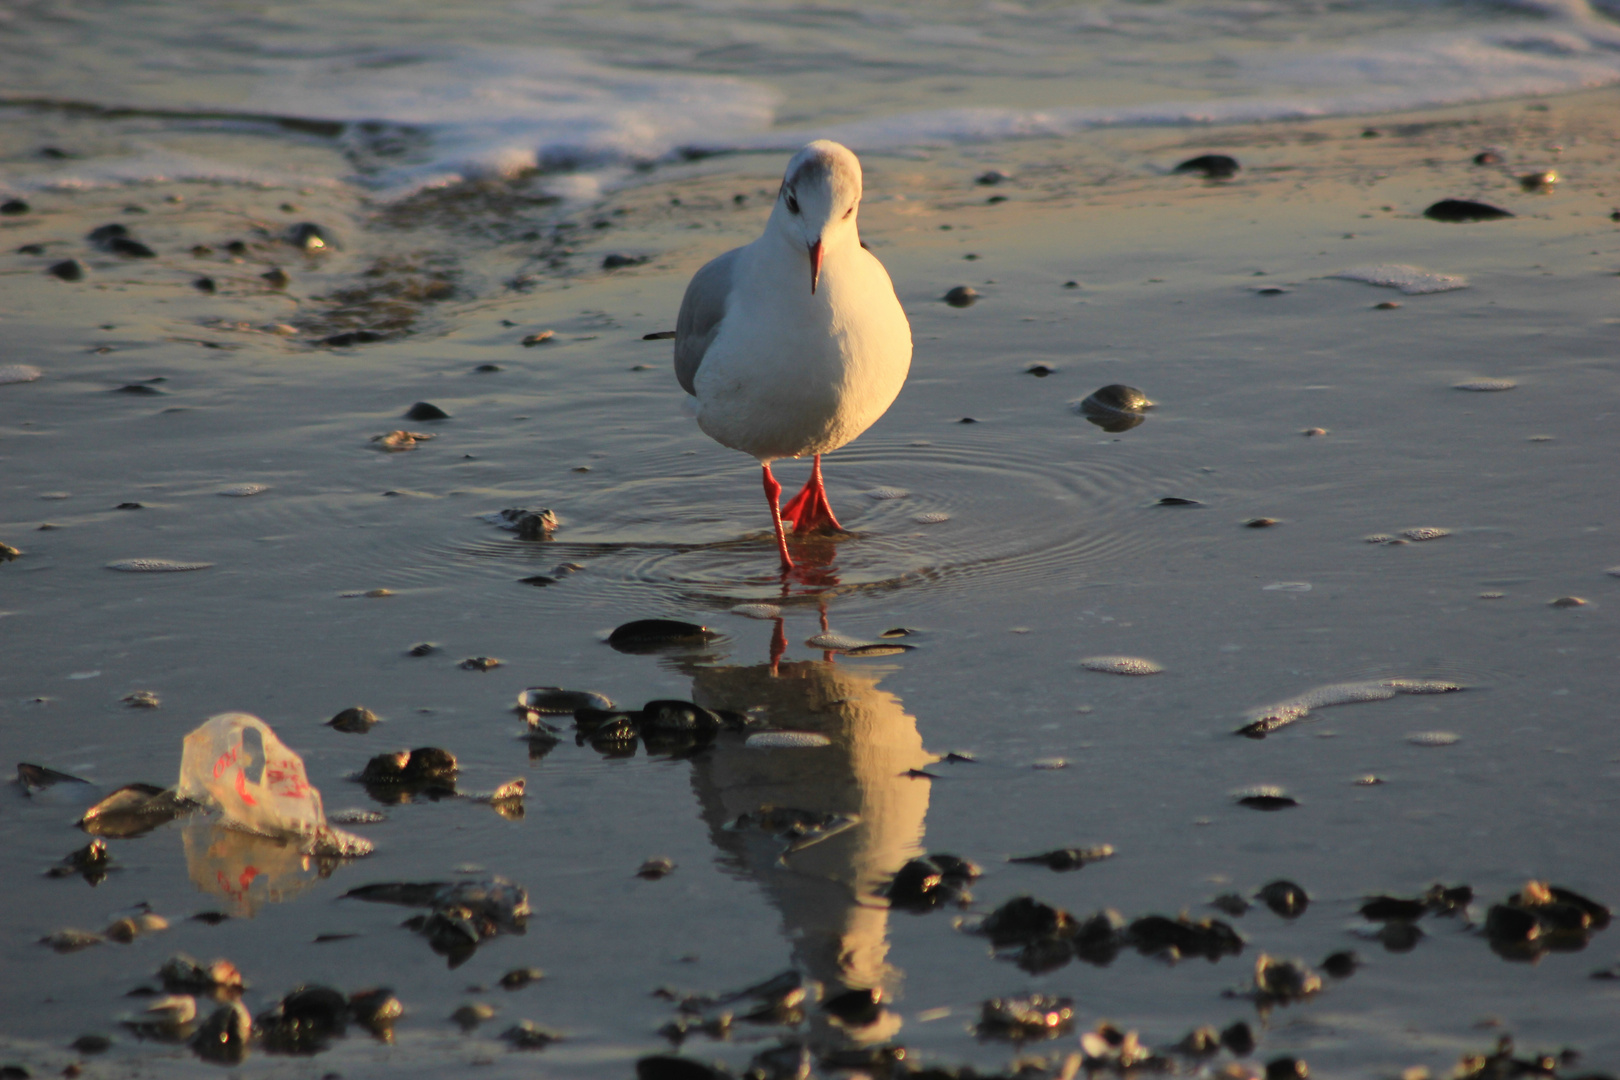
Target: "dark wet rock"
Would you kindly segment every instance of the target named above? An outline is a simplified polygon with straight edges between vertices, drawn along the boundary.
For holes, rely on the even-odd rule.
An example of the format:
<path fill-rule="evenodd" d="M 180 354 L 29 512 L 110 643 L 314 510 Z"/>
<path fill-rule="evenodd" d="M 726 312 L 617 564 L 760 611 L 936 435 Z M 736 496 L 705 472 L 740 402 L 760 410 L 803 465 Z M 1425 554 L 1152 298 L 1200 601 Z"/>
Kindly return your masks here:
<path fill-rule="evenodd" d="M 386 803 L 407 802 L 419 796 L 432 799 L 456 794 L 457 763 L 453 754 L 440 748 L 422 747 L 407 751 L 397 751 L 374 756 L 356 778 L 374 798 Z"/>
<path fill-rule="evenodd" d="M 385 986 L 357 991 L 350 995 L 347 1002 L 348 1010 L 354 1021 L 374 1035 L 386 1038 L 392 1030 L 393 1025 L 404 1013 L 404 1006 L 391 989 Z"/>
<path fill-rule="evenodd" d="M 1076 870 L 1090 863 L 1099 861 L 1112 857 L 1114 853 L 1113 846 L 1104 844 L 1097 847 L 1060 849 L 1037 854 L 1009 858 L 1007 862 L 1042 865 L 1054 871 L 1067 871 Z"/>
<path fill-rule="evenodd" d="M 1394 953 L 1409 953 L 1425 937 L 1422 929 L 1414 923 L 1401 921 L 1392 921 L 1381 924 L 1374 936 L 1387 951 Z"/>
<path fill-rule="evenodd" d="M 413 657 L 423 657 L 432 655 L 438 651 L 438 645 L 428 642 L 422 642 L 413 646 L 407 651 L 407 655 Z"/>
<path fill-rule="evenodd" d="M 1076 930 L 1076 922 L 1069 913 L 1025 895 L 1012 898 L 990 913 L 979 925 L 978 931 L 990 938 L 997 947 L 1033 942 L 1044 939 L 1069 939 Z"/>
<path fill-rule="evenodd" d="M 1217 896 L 1210 901 L 1210 905 L 1230 916 L 1239 917 L 1247 913 L 1251 905 L 1247 899 L 1236 893 L 1225 893 Z"/>
<path fill-rule="evenodd" d="M 166 392 L 148 382 L 127 384 L 117 388 L 115 392 L 134 395 L 153 396 L 160 396 Z"/>
<path fill-rule="evenodd" d="M 218 959 L 205 966 L 185 953 L 177 953 L 164 962 L 156 975 L 164 989 L 172 993 L 187 992 L 238 992 L 244 987 L 244 980 L 239 970 L 228 960 Z"/>
<path fill-rule="evenodd" d="M 971 306 L 976 302 L 980 295 L 972 286 L 961 285 L 952 288 L 941 298 L 950 306 L 958 308 L 965 308 Z"/>
<path fill-rule="evenodd" d="M 110 223 L 93 228 L 86 236 L 86 241 L 97 248 L 104 248 L 111 240 L 128 238 L 130 234 L 128 227 L 120 223 Z"/>
<path fill-rule="evenodd" d="M 1052 1038 L 1071 1032 L 1074 1021 L 1074 1008 L 1072 999 L 1037 993 L 1019 996 L 991 998 L 982 1003 L 976 1031 L 980 1038 L 991 1038 L 1016 1042 Z"/>
<path fill-rule="evenodd" d="M 646 860 L 636 872 L 636 876 L 645 880 L 658 880 L 673 872 L 677 865 L 670 859 L 663 857 L 654 857 Z"/>
<path fill-rule="evenodd" d="M 226 243 L 225 247 L 228 253 L 235 256 L 245 256 L 248 252 L 248 246 L 243 240 L 233 240 Z"/>
<path fill-rule="evenodd" d="M 339 348 L 345 348 L 357 345 L 373 343 L 384 340 L 387 335 L 381 332 L 368 329 L 357 329 L 331 335 L 321 340 L 320 344 L 330 347 Z"/>
<path fill-rule="evenodd" d="M 0 562 L 6 562 L 13 561 L 23 553 L 21 550 L 8 544 L 0 543 Z"/>
<path fill-rule="evenodd" d="M 1220 1032 L 1220 1043 L 1236 1057 L 1246 1057 L 1253 1053 L 1257 1043 L 1250 1025 L 1242 1020 L 1232 1024 Z"/>
<path fill-rule="evenodd" d="M 1178 174 L 1196 174 L 1211 180 L 1229 179 L 1240 171 L 1241 165 L 1231 156 L 1216 154 L 1206 154 L 1185 160 L 1177 165 L 1172 171 Z"/>
<path fill-rule="evenodd" d="M 1253 994 L 1256 1001 L 1265 1005 L 1284 1005 L 1308 999 L 1320 991 L 1322 987 L 1321 978 L 1301 961 L 1277 959 L 1263 953 L 1256 959 Z"/>
<path fill-rule="evenodd" d="M 697 624 L 665 619 L 644 619 L 630 622 L 617 627 L 607 639 L 607 643 L 618 651 L 634 653 L 653 652 L 668 648 L 677 648 L 701 645 L 719 637 L 716 632 Z"/>
<path fill-rule="evenodd" d="M 327 725 L 341 732 L 355 734 L 365 734 L 379 721 L 379 717 L 370 710 L 361 706 L 355 706 L 342 710 L 327 721 Z"/>
<path fill-rule="evenodd" d="M 47 877 L 58 878 L 80 875 L 92 886 L 97 885 L 106 878 L 111 861 L 105 841 L 97 837 L 84 847 L 71 853 L 47 872 Z"/>
<path fill-rule="evenodd" d="M 1111 909 L 1102 909 L 1078 923 L 1072 939 L 1072 947 L 1076 956 L 1085 962 L 1104 967 L 1112 962 L 1126 942 L 1128 933 L 1126 920 L 1118 912 Z"/>
<path fill-rule="evenodd" d="M 30 795 L 59 784 L 67 784 L 91 786 L 89 782 L 74 776 L 31 763 L 18 763 L 16 783 L 23 788 L 25 793 Z"/>
<path fill-rule="evenodd" d="M 527 986 L 542 979 L 544 975 L 540 969 L 531 967 L 510 969 L 500 977 L 499 984 L 508 991 L 513 991 Z"/>
<path fill-rule="evenodd" d="M 273 267 L 260 275 L 270 289 L 279 291 L 284 290 L 291 284 L 291 277 L 283 268 Z"/>
<path fill-rule="evenodd" d="M 289 993 L 274 1007 L 261 1013 L 253 1020 L 264 1047 L 270 1053 L 294 1055 L 312 1055 L 326 1049 L 330 1041 L 344 1033 L 349 1017 L 349 1003 L 341 992 L 326 986 L 301 986 Z"/>
<path fill-rule="evenodd" d="M 103 245 L 106 251 L 128 258 L 156 258 L 156 252 L 143 242 L 127 237 L 113 237 Z"/>
<path fill-rule="evenodd" d="M 1182 1054 L 1194 1057 L 1206 1057 L 1219 1052 L 1221 1048 L 1220 1035 L 1219 1031 L 1211 1025 L 1205 1025 L 1190 1032 L 1177 1043 L 1175 1049 Z"/>
<path fill-rule="evenodd" d="M 1553 170 L 1543 170 L 1521 175 L 1518 179 L 1522 190 L 1528 193 L 1547 193 L 1552 191 L 1559 182 L 1559 175 Z"/>
<path fill-rule="evenodd" d="M 500 527 L 516 533 L 521 540 L 536 541 L 548 540 L 559 525 L 557 517 L 551 509 L 544 507 L 512 507 L 501 510 L 487 520 L 492 520 Z"/>
<path fill-rule="evenodd" d="M 669 340 L 676 337 L 676 332 L 672 330 L 668 331 L 659 331 L 643 335 L 642 340 L 652 341 L 653 340 Z"/>
<path fill-rule="evenodd" d="M 1365 918 L 1371 921 L 1415 921 L 1428 911 L 1427 903 L 1421 898 L 1404 898 L 1380 895 L 1368 898 L 1359 909 L 1359 913 Z"/>
<path fill-rule="evenodd" d="M 1227 955 L 1240 955 L 1245 941 L 1229 924 L 1216 919 L 1194 920 L 1185 915 L 1172 919 L 1156 914 L 1135 919 L 1126 930 L 1130 943 L 1145 955 L 1162 955 L 1172 959 L 1191 956 L 1201 956 L 1213 962 Z"/>
<path fill-rule="evenodd" d="M 1181 497 L 1168 496 L 1158 499 L 1155 505 L 1163 506 L 1186 507 L 1201 507 L 1203 504 L 1199 501 Z"/>
<path fill-rule="evenodd" d="M 195 1053 L 205 1060 L 226 1064 L 238 1064 L 246 1058 L 252 1029 L 252 1018 L 242 1003 L 233 1001 L 220 1007 L 201 1026 L 194 1037 L 191 1045 Z"/>
<path fill-rule="evenodd" d="M 53 264 L 47 268 L 46 273 L 65 281 L 74 282 L 83 280 L 89 272 L 89 266 L 82 261 L 75 259 L 68 259 Z"/>
<path fill-rule="evenodd" d="M 0 203 L 0 215 L 16 216 L 28 213 L 31 209 L 30 205 L 22 199 L 12 198 Z"/>
<path fill-rule="evenodd" d="M 997 205 L 1009 201 L 1009 197 L 1004 195 L 993 195 L 986 199 L 986 205 Z"/>
<path fill-rule="evenodd" d="M 503 661 L 497 658 L 486 656 L 478 656 L 464 659 L 458 666 L 464 670 L 487 672 L 502 665 Z"/>
<path fill-rule="evenodd" d="M 439 407 L 431 403 L 423 401 L 413 404 L 402 417 L 412 421 L 432 421 L 449 419 L 450 415 Z"/>
<path fill-rule="evenodd" d="M 1081 1034 L 1080 1041 L 1083 1066 L 1089 1076 L 1098 1072 L 1109 1072 L 1121 1076 L 1169 1072 L 1175 1069 L 1174 1062 L 1143 1047 L 1136 1031 L 1125 1031 L 1106 1021 L 1098 1024 L 1095 1030 Z"/>
<path fill-rule="evenodd" d="M 722 721 L 718 714 L 689 702 L 677 700 L 656 700 L 647 703 L 639 713 L 639 728 L 644 737 L 650 734 L 713 736 L 723 727 Z"/>
<path fill-rule="evenodd" d="M 926 911 L 950 902 L 964 902 L 969 898 L 965 888 L 981 874 L 979 868 L 970 862 L 945 854 L 931 854 L 927 857 L 910 860 L 897 872 L 887 887 L 886 894 L 892 906 L 911 911 Z"/>
<path fill-rule="evenodd" d="M 1302 1059 L 1291 1057 L 1279 1057 L 1266 1062 L 1264 1080 L 1307 1080 L 1310 1074 L 1306 1062 Z"/>
<path fill-rule="evenodd" d="M 1044 378 L 1055 373 L 1056 369 L 1044 364 L 1037 363 L 1032 365 L 1025 369 L 1025 372 L 1038 378 Z"/>
<path fill-rule="evenodd" d="M 637 1060 L 635 1068 L 636 1080 L 724 1080 L 732 1075 L 720 1067 L 673 1055 L 651 1055 Z"/>
<path fill-rule="evenodd" d="M 18 254 L 34 256 L 40 256 L 45 254 L 45 245 L 36 243 L 22 244 L 15 250 Z"/>
<path fill-rule="evenodd" d="M 613 710 L 613 702 L 604 695 L 595 692 L 571 690 L 552 686 L 526 688 L 518 694 L 518 710 L 525 712 L 533 712 L 548 715 L 571 715 L 580 709 Z"/>
<path fill-rule="evenodd" d="M 195 805 L 177 797 L 172 789 L 165 790 L 149 784 L 136 783 L 123 786 L 89 809 L 77 823 L 82 830 L 93 835 L 116 838 L 130 838 L 142 835 L 195 809 Z"/>
<path fill-rule="evenodd" d="M 206 294 L 214 294 L 217 290 L 217 284 L 214 278 L 207 276 L 203 276 L 196 279 L 192 282 L 193 287 Z"/>
<path fill-rule="evenodd" d="M 153 692 L 143 690 L 132 692 L 120 699 L 123 704 L 133 708 L 154 709 L 160 707 L 161 701 L 157 694 Z"/>
<path fill-rule="evenodd" d="M 523 347 L 533 347 L 553 341 L 555 337 L 555 330 L 547 329 L 528 334 L 520 340 Z"/>
<path fill-rule="evenodd" d="M 314 253 L 338 246 L 329 233 L 318 224 L 311 222 L 301 222 L 289 228 L 286 234 L 286 240 L 293 246 L 307 253 Z"/>
<path fill-rule="evenodd" d="M 471 1002 L 463 1005 L 454 1010 L 450 1018 L 465 1032 L 470 1032 L 495 1015 L 496 1010 L 486 1003 L 478 1002 Z"/>
<path fill-rule="evenodd" d="M 847 1026 L 854 1027 L 865 1027 L 877 1021 L 882 1015 L 883 992 L 877 988 L 856 988 L 832 995 L 822 1002 L 821 1009 Z"/>
<path fill-rule="evenodd" d="M 410 918 L 404 925 L 425 937 L 435 952 L 446 956 L 452 969 L 470 958 L 480 943 L 499 934 L 523 934 L 531 911 L 527 891 L 506 879 L 497 876 L 486 880 L 465 880 L 453 883 L 391 883 L 360 887 L 344 894 L 345 898 L 432 908 L 431 914 Z"/>
<path fill-rule="evenodd" d="M 39 939 L 39 943 L 47 945 L 57 952 L 65 954 L 75 952 L 102 943 L 106 940 L 102 935 L 74 928 L 64 928 Z"/>
<path fill-rule="evenodd" d="M 1275 811 L 1300 805 L 1297 800 L 1284 794 L 1276 793 L 1256 793 L 1238 797 L 1236 802 L 1240 805 L 1253 809 L 1264 811 Z"/>
<path fill-rule="evenodd" d="M 1304 889 L 1296 884 L 1285 880 L 1277 880 L 1266 885 L 1257 892 L 1256 898 L 1265 903 L 1267 907 L 1279 916 L 1290 919 L 1297 918 L 1307 910 L 1310 901 Z"/>
<path fill-rule="evenodd" d="M 985 186 L 994 186 L 1011 179 L 1009 175 L 999 170 L 992 169 L 980 174 L 975 180 L 975 183 Z"/>
<path fill-rule="evenodd" d="M 1511 212 L 1491 205 L 1469 200 L 1445 199 L 1431 205 L 1424 210 L 1423 216 L 1437 221 L 1453 223 L 1488 221 L 1515 217 Z"/>
<path fill-rule="evenodd" d="M 650 256 L 635 256 L 618 253 L 610 253 L 603 258 L 601 265 L 604 270 L 612 271 L 618 269 L 642 265 L 650 260 Z"/>
<path fill-rule="evenodd" d="M 1333 953 L 1324 958 L 1320 966 L 1330 976 L 1337 979 L 1349 978 L 1360 966 L 1360 959 L 1354 951 L 1342 950 Z"/>
<path fill-rule="evenodd" d="M 1494 151 L 1486 150 L 1475 155 L 1472 159 L 1473 164 L 1483 166 L 1498 165 L 1504 162 L 1502 155 Z"/>
<path fill-rule="evenodd" d="M 70 1048 L 79 1053 L 91 1055 L 103 1053 L 110 1049 L 112 1045 L 112 1040 L 106 1036 L 98 1034 L 86 1034 L 78 1037 L 70 1044 Z"/>
<path fill-rule="evenodd" d="M 1275 519 L 1264 517 L 1247 519 L 1243 523 L 1244 527 L 1257 529 L 1271 527 L 1280 523 Z"/>

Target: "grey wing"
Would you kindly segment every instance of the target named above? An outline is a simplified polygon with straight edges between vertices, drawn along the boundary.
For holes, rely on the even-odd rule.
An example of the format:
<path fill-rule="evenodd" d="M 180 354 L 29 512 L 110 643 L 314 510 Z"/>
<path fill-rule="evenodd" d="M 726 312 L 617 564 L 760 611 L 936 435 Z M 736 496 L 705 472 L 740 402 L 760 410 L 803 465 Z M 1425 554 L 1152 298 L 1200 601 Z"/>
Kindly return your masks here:
<path fill-rule="evenodd" d="M 740 248 L 728 252 L 710 261 L 696 273 L 687 287 L 678 316 L 675 334 L 674 365 L 678 381 L 686 392 L 695 395 L 695 378 L 707 350 L 717 336 L 725 314 L 726 299 L 731 290 L 733 274 Z"/>

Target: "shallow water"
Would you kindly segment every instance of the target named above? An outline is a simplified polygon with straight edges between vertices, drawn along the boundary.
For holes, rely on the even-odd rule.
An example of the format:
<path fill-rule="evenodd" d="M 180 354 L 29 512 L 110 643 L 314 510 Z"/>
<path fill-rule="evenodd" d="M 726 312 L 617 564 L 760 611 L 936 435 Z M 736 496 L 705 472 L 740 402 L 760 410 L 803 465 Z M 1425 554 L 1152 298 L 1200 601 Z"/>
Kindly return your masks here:
<path fill-rule="evenodd" d="M 1256 1022 L 1259 1061 L 1294 1053 L 1323 1075 L 1445 1069 L 1510 1031 L 1524 1050 L 1579 1048 L 1582 1069 L 1620 1069 L 1613 984 L 1587 978 L 1615 956 L 1606 930 L 1583 951 L 1508 963 L 1462 920 L 1430 918 L 1411 952 L 1387 952 L 1356 913 L 1363 896 L 1467 881 L 1483 909 L 1536 877 L 1615 901 L 1612 687 L 1616 651 L 1614 272 L 1612 91 L 1548 102 L 1199 134 L 1119 132 L 867 159 L 863 233 L 894 275 L 918 344 L 908 389 L 876 428 L 825 462 L 833 503 L 853 535 L 803 547 L 805 573 L 779 581 L 754 465 L 710 443 L 682 414 L 662 341 L 692 269 L 757 230 L 781 160 L 765 154 L 666 165 L 600 204 L 514 204 L 505 190 L 433 196 L 381 213 L 351 187 L 245 189 L 186 183 L 28 194 L 39 210 L 0 221 L 5 249 L 49 241 L 47 256 L 3 255 L 5 361 L 40 368 L 40 380 L 0 386 L 0 538 L 24 553 L 0 567 L 0 762 L 32 761 L 112 787 L 176 779 L 181 739 L 208 715 L 237 708 L 262 716 L 304 760 L 329 809 L 381 808 L 373 857 L 323 870 L 268 842 L 183 821 L 110 846 L 116 869 L 97 888 L 43 871 L 85 842 L 69 792 L 0 791 L 2 1055 L 43 1073 L 76 1058 L 66 1044 L 88 1031 L 115 1037 L 93 1071 L 217 1075 L 183 1049 L 138 1043 L 115 1025 L 173 951 L 237 962 L 255 1014 L 301 982 L 393 987 L 408 1009 L 391 1047 L 354 1032 L 313 1061 L 252 1055 L 243 1074 L 439 1075 L 476 1061 L 487 1074 L 628 1075 L 675 1010 L 651 990 L 733 991 L 792 966 L 829 987 L 882 985 L 892 997 L 877 1025 L 849 1033 L 815 1012 L 800 1031 L 818 1051 L 892 1041 L 928 1062 L 1004 1068 L 1016 1051 L 971 1034 L 981 1000 L 1031 988 L 1074 997 L 1082 1029 L 1109 1018 L 1164 1046 L 1200 1023 Z M 1291 922 L 1258 907 L 1232 922 L 1249 942 L 1242 957 L 1170 964 L 1126 951 L 1110 964 L 1025 973 L 952 923 L 1026 892 L 1073 911 L 1213 915 L 1208 900 L 1282 877 L 1305 886 L 1312 906 Z M 830 745 L 757 749 L 730 735 L 704 755 L 606 757 L 570 738 L 539 755 L 510 709 L 520 689 L 541 684 L 600 691 L 627 708 L 665 697 L 745 711 Z M 393 907 L 338 899 L 363 884 L 492 874 L 523 884 L 536 910 L 526 934 L 497 937 L 452 971 Z M 350 778 L 373 754 L 427 744 L 455 752 L 468 793 L 527 778 L 526 815 L 514 821 L 466 799 L 381 804 Z M 356 349 L 319 348 L 320 336 L 390 314 L 338 315 L 334 292 L 417 274 L 422 252 L 442 260 L 453 293 L 404 303 L 407 334 Z M 970 912 L 891 913 L 875 890 L 909 856 L 945 850 L 984 865 Z M 1264 1019 L 1240 998 L 1259 952 L 1317 961 L 1347 947 L 1367 961 L 1359 973 Z M 1467 689 L 1323 707 L 1259 742 L 1232 734 L 1257 710 L 1332 686 L 1397 678 L 1449 679 Z M 255 167 L 280 153 L 341 173 L 329 146 L 154 123 L 158 134 Z M 613 626 L 647 616 L 698 620 L 723 636 L 696 653 L 625 656 L 601 641 Z M 783 842 L 732 823 L 765 802 L 859 818 L 852 827 L 784 857 Z M 60 956 L 36 941 L 67 925 L 96 930 L 141 901 L 174 923 L 164 934 Z M 1156 404 L 1141 426 L 1110 435 L 1072 407 L 1110 382 L 1137 386 Z M 127 140 L 129 121 L 13 113 L 4 130 L 17 155 L 49 133 Z M 1468 288 L 1412 297 L 1330 275 L 1382 263 L 1466 276 Z M 876 659 L 834 657 L 804 643 L 825 629 L 869 641 L 898 626 L 915 651 Z M 1483 198 L 1517 211 L 1511 221 L 1443 226 L 1418 214 L 1441 197 Z M 687 1053 L 742 1065 L 780 1032 L 739 1024 L 730 1043 L 692 1036 Z M 160 252 L 136 263 L 93 252 L 80 237 L 118 219 Z M 522 542 L 482 516 L 526 504 L 558 513 L 554 540 Z M 1162 175 L 1167 165 L 1212 148 L 1245 162 L 1230 185 Z M 1115 857 L 1062 875 L 1006 857 L 1104 843 Z M 343 248 L 306 258 L 276 238 L 300 219 L 334 228 Z M 524 1018 L 566 1035 L 538 1055 L 510 1051 L 497 1034 Z M 1145 657 L 1166 670 L 1141 678 L 1084 669 L 1094 656 Z M 1521 193 L 1512 173 L 1555 163 L 1565 180 L 1553 195 Z M 1262 814 L 1234 800 L 1256 785 L 1278 786 L 1300 805 Z M 356 703 L 384 718 L 363 737 L 322 725 Z M 731 608 L 778 604 L 787 659 L 771 676 L 773 623 Z M 466 1001 L 493 1003 L 497 1016 L 470 1036 L 448 1019 Z M 113 573 L 127 558 L 213 564 L 187 573 Z M 390 455 L 368 440 L 402 426 L 437 438 Z M 972 178 L 993 164 L 1013 175 L 1000 206 Z M 92 264 L 80 286 L 39 272 L 67 256 Z M 1449 535 L 1395 546 L 1364 540 L 1422 527 Z M 498 976 L 532 964 L 547 978 L 509 993 Z M 1514 168 L 1477 170 L 1468 159 L 1496 143 Z M 452 414 L 437 424 L 399 419 L 420 399 Z M 654 258 L 628 271 L 596 269 L 615 250 Z M 984 294 L 966 310 L 937 300 L 958 283 Z M 294 275 L 285 295 L 256 279 L 272 263 Z M 676 862 L 666 879 L 635 877 L 652 855 Z M 1498 394 L 1453 389 L 1490 377 L 1517 384 Z M 566 257 L 536 248 L 568 222 Z M 212 296 L 188 284 L 204 268 L 225 284 Z M 137 689 L 160 695 L 155 711 L 120 702 Z M 237 915 L 215 927 L 185 918 L 204 909 Z M 505 661 L 484 673 L 457 667 L 476 655 Z M 154 378 L 160 396 L 115 392 Z"/>

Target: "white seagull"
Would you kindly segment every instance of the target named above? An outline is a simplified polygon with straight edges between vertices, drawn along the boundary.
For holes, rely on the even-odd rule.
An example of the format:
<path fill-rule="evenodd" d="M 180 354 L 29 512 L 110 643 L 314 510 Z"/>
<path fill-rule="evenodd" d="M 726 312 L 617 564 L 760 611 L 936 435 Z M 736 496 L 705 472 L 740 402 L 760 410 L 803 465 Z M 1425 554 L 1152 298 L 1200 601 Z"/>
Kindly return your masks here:
<path fill-rule="evenodd" d="M 857 156 L 840 144 L 820 139 L 805 146 L 791 160 L 764 232 L 758 240 L 714 258 L 695 274 L 684 295 L 675 330 L 674 365 L 679 384 L 696 399 L 698 426 L 719 443 L 759 459 L 783 572 L 793 569 L 782 520 L 792 521 L 795 532 L 841 528 L 830 507 L 823 484 L 819 457 L 855 439 L 884 413 L 896 398 L 909 371 L 912 347 L 909 323 L 882 263 L 861 244 L 856 223 L 863 179 Z M 786 508 L 779 508 L 781 487 L 770 470 L 773 459 L 815 456 L 810 480 Z"/>

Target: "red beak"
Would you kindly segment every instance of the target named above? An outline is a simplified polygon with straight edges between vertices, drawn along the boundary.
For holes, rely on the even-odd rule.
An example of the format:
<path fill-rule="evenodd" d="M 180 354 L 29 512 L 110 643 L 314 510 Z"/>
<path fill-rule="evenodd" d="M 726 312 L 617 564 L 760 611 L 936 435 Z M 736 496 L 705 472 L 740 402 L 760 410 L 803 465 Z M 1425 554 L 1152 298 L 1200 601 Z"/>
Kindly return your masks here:
<path fill-rule="evenodd" d="M 819 240 L 809 246 L 809 254 L 811 270 L 811 291 L 814 295 L 819 279 L 823 254 L 821 241 Z"/>

